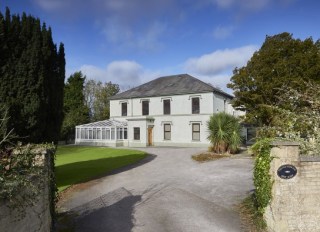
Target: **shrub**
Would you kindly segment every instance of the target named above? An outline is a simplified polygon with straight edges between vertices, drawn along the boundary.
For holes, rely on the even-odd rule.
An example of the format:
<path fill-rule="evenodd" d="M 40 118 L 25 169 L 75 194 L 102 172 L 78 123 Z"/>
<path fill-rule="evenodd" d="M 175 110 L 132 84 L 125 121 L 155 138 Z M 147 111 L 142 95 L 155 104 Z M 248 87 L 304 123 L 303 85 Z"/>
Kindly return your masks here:
<path fill-rule="evenodd" d="M 241 129 L 239 121 L 237 118 L 231 115 L 222 112 L 220 113 L 212 115 L 207 123 L 208 131 L 209 129 L 209 134 L 208 138 L 212 144 L 212 148 L 214 152 L 221 153 L 228 151 L 230 153 L 236 153 L 242 141 L 241 134 Z"/>
<path fill-rule="evenodd" d="M 38 200 L 39 188 L 43 188 L 47 181 L 50 185 L 49 190 L 51 216 L 55 216 L 56 187 L 54 172 L 55 146 L 52 144 L 32 144 L 22 145 L 21 143 L 15 144 L 11 142 L 11 138 L 18 138 L 13 135 L 13 130 L 8 131 L 6 125 L 8 117 L 5 109 L 4 111 L 0 111 L 0 189 L 0 201 L 5 201 L 8 207 L 14 209 L 18 210 L 18 217 L 24 217 L 26 207 L 28 207 L 36 204 Z"/>
<path fill-rule="evenodd" d="M 251 149 L 256 157 L 255 160 L 254 171 L 253 176 L 255 188 L 255 202 L 257 209 L 259 213 L 263 214 L 265 208 L 269 203 L 271 199 L 272 193 L 271 194 L 272 188 L 272 184 L 271 177 L 269 173 L 270 167 L 270 162 L 272 161 L 273 157 L 270 156 L 271 146 L 272 139 L 261 139 L 256 142 L 251 148 Z"/>

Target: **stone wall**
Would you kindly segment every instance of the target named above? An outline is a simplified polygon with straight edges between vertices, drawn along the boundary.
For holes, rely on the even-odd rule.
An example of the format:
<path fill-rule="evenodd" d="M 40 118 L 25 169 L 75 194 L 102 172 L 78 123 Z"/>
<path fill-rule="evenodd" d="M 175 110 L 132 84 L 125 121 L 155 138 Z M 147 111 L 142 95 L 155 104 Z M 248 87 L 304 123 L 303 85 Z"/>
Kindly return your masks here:
<path fill-rule="evenodd" d="M 299 144 L 290 142 L 273 142 L 273 147 L 270 154 L 275 157 L 271 163 L 270 173 L 273 181 L 274 181 L 272 192 L 273 197 L 270 204 L 266 209 L 264 216 L 268 226 L 268 230 L 274 232 L 294 232 L 313 232 L 320 231 L 320 157 L 304 157 L 299 155 Z M 297 168 L 297 173 L 292 179 L 283 179 L 278 176 L 277 172 L 280 166 L 285 165 L 286 164 L 290 164 Z"/>
<path fill-rule="evenodd" d="M 50 199 L 51 193 L 50 188 L 49 177 L 42 187 L 39 184 L 39 190 L 35 205 L 31 207 L 27 206 L 25 211 L 20 211 L 11 207 L 8 207 L 8 202 L 4 201 L 0 201 L 0 232 L 37 232 L 35 231 L 43 232 L 47 232 L 51 231 L 52 225 L 52 220 L 50 206 Z M 50 160 L 50 156 L 53 151 L 45 151 L 37 157 L 36 164 L 42 166 L 46 171 L 49 175 Z M 21 189 L 20 196 L 23 200 L 23 194 L 29 190 L 27 189 Z M 48 152 L 51 154 L 44 154 Z M 36 177 L 34 180 L 36 181 Z"/>

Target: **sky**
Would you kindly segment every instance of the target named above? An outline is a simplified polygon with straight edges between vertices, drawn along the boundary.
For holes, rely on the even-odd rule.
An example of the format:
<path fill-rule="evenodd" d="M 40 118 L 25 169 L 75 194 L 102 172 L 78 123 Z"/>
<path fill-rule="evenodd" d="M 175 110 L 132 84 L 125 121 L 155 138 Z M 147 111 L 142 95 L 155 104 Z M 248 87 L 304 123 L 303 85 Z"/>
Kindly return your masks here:
<path fill-rule="evenodd" d="M 12 14 L 21 14 L 25 12 L 39 18 L 52 28 L 53 37 L 55 44 L 64 43 L 66 56 L 66 78 L 76 71 L 81 71 L 88 79 L 92 79 L 119 84 L 123 90 L 133 87 L 162 76 L 187 73 L 205 82 L 220 88 L 229 93 L 233 93 L 226 86 L 232 76 L 232 71 L 237 67 L 244 67 L 255 51 L 259 50 L 266 37 L 285 32 L 292 33 L 294 38 L 305 39 L 311 37 L 315 40 L 320 39 L 320 1 L 308 0 L 0 0 L 0 9 L 3 14 L 7 5 Z"/>

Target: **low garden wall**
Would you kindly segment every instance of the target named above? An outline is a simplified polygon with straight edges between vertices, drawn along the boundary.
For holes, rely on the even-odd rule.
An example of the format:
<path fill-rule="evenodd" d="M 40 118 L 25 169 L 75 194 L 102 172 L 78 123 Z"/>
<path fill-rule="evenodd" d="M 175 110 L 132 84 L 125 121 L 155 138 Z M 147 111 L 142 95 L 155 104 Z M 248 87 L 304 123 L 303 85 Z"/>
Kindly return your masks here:
<path fill-rule="evenodd" d="M 273 183 L 272 192 L 272 200 L 265 210 L 264 217 L 267 223 L 268 231 L 277 232 L 294 232 L 314 232 L 319 231 L 320 225 L 320 157 L 304 156 L 300 156 L 299 151 L 299 144 L 291 142 L 273 142 L 272 145 L 271 154 L 274 158 L 271 162 L 270 172 Z"/>
<path fill-rule="evenodd" d="M 17 196 L 10 200 L 3 200 L 5 199 L 0 200 L 0 231 L 4 232 L 8 231 L 23 232 L 31 232 L 40 231 L 47 232 L 52 230 L 52 215 L 54 210 L 53 199 L 52 195 L 54 190 L 52 191 L 51 175 L 52 171 L 52 157 L 54 154 L 54 150 L 38 149 L 32 152 L 37 152 L 36 159 L 33 165 L 34 165 L 43 169 L 42 176 L 29 176 L 34 185 L 32 186 L 36 188 L 36 195 L 31 194 L 29 186 L 19 189 Z"/>

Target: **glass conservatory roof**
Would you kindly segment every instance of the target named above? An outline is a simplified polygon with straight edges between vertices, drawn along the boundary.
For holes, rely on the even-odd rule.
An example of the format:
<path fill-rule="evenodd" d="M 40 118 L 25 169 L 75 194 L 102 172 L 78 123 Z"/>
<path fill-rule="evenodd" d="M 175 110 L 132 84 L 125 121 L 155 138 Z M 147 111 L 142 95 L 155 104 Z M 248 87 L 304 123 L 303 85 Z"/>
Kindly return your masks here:
<path fill-rule="evenodd" d="M 80 125 L 76 126 L 79 127 L 127 127 L 127 122 L 125 121 L 108 120 L 107 120 L 102 120 L 104 121 L 99 121 L 91 123 Z"/>

